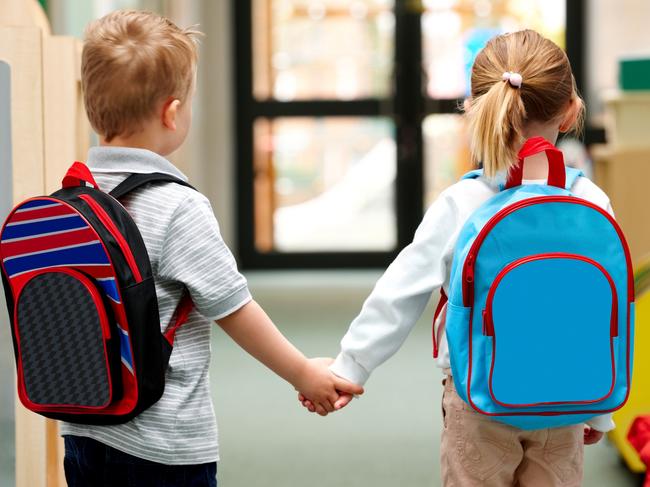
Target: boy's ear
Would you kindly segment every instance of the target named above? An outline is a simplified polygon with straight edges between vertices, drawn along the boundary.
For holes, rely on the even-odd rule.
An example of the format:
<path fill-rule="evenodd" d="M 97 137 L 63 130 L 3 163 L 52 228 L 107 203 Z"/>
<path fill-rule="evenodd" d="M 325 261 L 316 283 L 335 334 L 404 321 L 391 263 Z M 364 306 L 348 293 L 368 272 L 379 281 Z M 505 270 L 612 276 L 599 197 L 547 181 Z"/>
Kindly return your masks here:
<path fill-rule="evenodd" d="M 179 107 L 181 102 L 177 99 L 170 98 L 163 106 L 162 113 L 162 124 L 168 129 L 174 131 L 176 130 L 176 119 Z"/>
<path fill-rule="evenodd" d="M 575 125 L 579 116 L 581 108 L 581 102 L 579 102 L 577 98 L 573 97 L 569 102 L 567 109 L 565 112 L 559 127 L 559 131 L 562 133 L 565 133 L 571 130 Z"/>

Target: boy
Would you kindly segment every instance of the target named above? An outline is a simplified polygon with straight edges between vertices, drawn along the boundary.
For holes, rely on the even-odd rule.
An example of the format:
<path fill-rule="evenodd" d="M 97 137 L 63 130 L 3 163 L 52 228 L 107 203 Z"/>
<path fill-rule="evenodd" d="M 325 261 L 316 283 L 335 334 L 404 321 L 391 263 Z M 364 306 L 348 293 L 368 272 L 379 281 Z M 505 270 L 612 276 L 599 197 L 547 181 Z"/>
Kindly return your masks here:
<path fill-rule="evenodd" d="M 243 276 L 238 273 L 234 259 L 224 243 L 207 198 L 192 189 L 173 183 L 156 183 L 124 198 L 122 202 L 140 229 L 152 263 L 163 330 L 168 325 L 185 287 L 189 290 L 195 307 L 187 323 L 178 331 L 166 378 L 165 393 L 158 402 L 128 423 L 114 426 L 91 426 L 63 423 L 61 429 L 66 445 L 64 465 L 68 486 L 216 486 L 216 462 L 218 458 L 217 430 L 208 384 L 211 320 L 215 321 L 243 348 L 316 403 L 321 415 L 333 410 L 339 391 L 360 395 L 364 389 L 331 375 L 323 366 L 325 359 L 308 360 L 284 338 L 261 308 L 252 300 Z M 88 25 L 82 60 L 82 81 L 86 108 L 91 124 L 100 137 L 100 146 L 91 149 L 86 161 L 101 189 L 108 192 L 132 173 L 167 173 L 186 180 L 185 176 L 164 157 L 183 144 L 189 129 L 197 59 L 196 31 L 180 29 L 167 19 L 148 12 L 117 11 Z"/>

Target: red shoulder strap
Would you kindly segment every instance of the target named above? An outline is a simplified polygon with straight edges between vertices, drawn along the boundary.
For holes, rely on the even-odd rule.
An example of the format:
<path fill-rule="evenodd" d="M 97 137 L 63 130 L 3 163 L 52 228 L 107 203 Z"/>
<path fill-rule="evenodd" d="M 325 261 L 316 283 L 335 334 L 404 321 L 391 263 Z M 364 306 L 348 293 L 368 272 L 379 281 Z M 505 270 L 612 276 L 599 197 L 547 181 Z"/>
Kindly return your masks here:
<path fill-rule="evenodd" d="M 187 322 L 188 317 L 193 307 L 193 305 L 189 291 L 186 290 L 183 295 L 176 309 L 172 318 L 173 325 L 166 330 L 164 334 L 165 339 L 173 346 L 175 335 L 179 327 Z"/>
<path fill-rule="evenodd" d="M 85 183 L 91 184 L 94 188 L 99 189 L 98 185 L 94 179 L 88 167 L 83 163 L 76 160 L 68 170 L 62 181 L 62 187 L 67 188 L 77 186 L 81 186 Z"/>
<path fill-rule="evenodd" d="M 445 293 L 443 288 L 441 286 L 440 292 L 440 296 L 438 304 L 434 314 L 432 326 L 433 353 L 433 358 L 438 358 L 440 336 L 442 332 L 443 326 L 436 330 L 436 322 L 444 307 L 448 299 Z"/>
<path fill-rule="evenodd" d="M 548 159 L 549 168 L 547 184 L 558 188 L 565 189 L 566 179 L 566 171 L 562 152 L 547 140 L 542 137 L 534 137 L 527 140 L 523 145 L 518 154 L 518 163 L 510 170 L 506 184 L 505 190 L 522 184 L 524 161 L 526 158 L 541 152 L 545 152 Z"/>

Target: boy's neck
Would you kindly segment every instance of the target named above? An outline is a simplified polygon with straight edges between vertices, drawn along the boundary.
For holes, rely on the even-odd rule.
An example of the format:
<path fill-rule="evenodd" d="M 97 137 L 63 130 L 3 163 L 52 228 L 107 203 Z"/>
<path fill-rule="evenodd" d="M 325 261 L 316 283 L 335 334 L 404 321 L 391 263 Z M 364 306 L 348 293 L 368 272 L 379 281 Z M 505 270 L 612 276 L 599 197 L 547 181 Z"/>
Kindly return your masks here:
<path fill-rule="evenodd" d="M 104 137 L 100 137 L 99 145 L 109 147 L 125 147 L 145 149 L 160 155 L 164 157 L 172 151 L 167 150 L 164 139 L 156 134 L 152 134 L 149 130 L 144 130 L 128 136 L 115 136 L 108 142 Z"/>

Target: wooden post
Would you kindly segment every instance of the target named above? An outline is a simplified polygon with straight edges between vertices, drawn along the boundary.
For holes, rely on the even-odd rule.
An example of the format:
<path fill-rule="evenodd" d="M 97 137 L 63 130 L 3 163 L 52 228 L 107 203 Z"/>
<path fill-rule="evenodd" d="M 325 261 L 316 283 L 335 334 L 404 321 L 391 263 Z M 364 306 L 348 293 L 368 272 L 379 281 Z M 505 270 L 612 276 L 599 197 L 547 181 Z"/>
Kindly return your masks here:
<path fill-rule="evenodd" d="M 89 139 L 89 128 L 82 109 L 79 76 L 80 42 L 72 38 L 51 36 L 46 17 L 36 0 L 1 0 L 0 5 L 0 60 L 10 66 L 10 113 L 13 202 L 17 203 L 30 196 L 45 194 L 57 188 L 66 167 L 75 160 L 84 158 Z M 62 442 L 58 434 L 58 424 L 26 410 L 16 396 L 16 487 L 65 487 L 62 464 Z"/>

